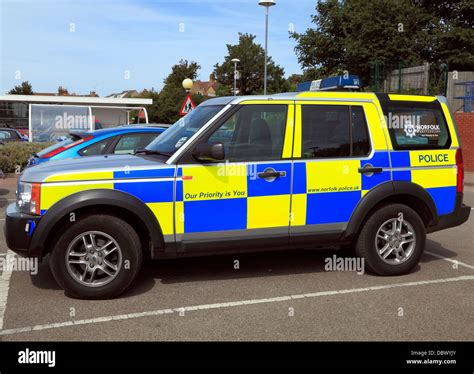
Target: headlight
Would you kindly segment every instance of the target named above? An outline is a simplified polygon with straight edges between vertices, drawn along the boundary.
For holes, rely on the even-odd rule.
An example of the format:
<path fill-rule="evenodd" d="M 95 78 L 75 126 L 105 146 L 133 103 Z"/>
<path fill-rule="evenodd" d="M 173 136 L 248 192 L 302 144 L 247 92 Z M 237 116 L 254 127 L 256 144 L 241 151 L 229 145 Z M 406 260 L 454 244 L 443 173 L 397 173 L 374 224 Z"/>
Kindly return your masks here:
<path fill-rule="evenodd" d="M 40 183 L 31 183 L 23 182 L 19 181 L 17 189 L 17 205 L 20 211 L 24 213 L 40 215 Z"/>

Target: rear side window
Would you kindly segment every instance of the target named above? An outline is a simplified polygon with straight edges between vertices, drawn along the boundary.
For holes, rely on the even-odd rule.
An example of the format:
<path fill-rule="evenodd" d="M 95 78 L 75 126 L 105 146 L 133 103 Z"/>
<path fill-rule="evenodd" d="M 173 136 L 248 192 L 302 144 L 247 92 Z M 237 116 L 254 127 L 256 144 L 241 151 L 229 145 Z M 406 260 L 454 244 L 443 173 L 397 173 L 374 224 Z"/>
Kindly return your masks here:
<path fill-rule="evenodd" d="M 155 139 L 158 134 L 156 133 L 143 133 L 141 134 L 137 134 L 123 135 L 120 139 L 115 147 L 114 154 L 134 154 L 138 149 L 143 149 L 150 143 Z"/>
<path fill-rule="evenodd" d="M 109 138 L 95 143 L 79 151 L 80 156 L 89 156 L 98 155 L 102 154 L 113 138 Z"/>
<path fill-rule="evenodd" d="M 351 118 L 351 131 L 352 145 L 351 156 L 355 157 L 360 156 L 358 157 L 367 156 L 370 152 L 371 148 L 369 135 L 363 107 L 357 106 L 350 106 Z"/>
<path fill-rule="evenodd" d="M 451 140 L 447 124 L 441 108 L 437 108 L 432 104 L 425 106 L 418 103 L 414 104 L 402 103 L 393 105 L 391 104 L 385 106 L 384 113 L 389 131 L 393 147 L 396 150 L 438 149 L 450 148 Z"/>
<path fill-rule="evenodd" d="M 302 158 L 330 158 L 353 157 L 360 157 L 368 155 L 370 151 L 370 143 L 366 120 L 362 106 L 330 105 L 302 105 Z"/>

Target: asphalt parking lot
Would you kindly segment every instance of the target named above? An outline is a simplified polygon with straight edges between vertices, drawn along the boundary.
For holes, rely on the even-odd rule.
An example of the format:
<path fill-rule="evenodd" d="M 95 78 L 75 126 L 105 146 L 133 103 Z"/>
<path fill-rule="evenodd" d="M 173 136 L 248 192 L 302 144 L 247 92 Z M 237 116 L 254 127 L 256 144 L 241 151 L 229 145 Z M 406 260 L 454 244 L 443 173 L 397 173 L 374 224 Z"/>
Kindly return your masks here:
<path fill-rule="evenodd" d="M 348 340 L 360 341 L 369 340 L 424 340 L 474 341 L 474 217 L 462 226 L 429 235 L 426 251 L 418 267 L 411 274 L 398 277 L 379 277 L 368 274 L 359 275 L 354 272 L 327 272 L 324 267 L 325 259 L 336 253 L 331 250 L 281 252 L 195 258 L 144 263 L 139 279 L 126 293 L 116 300 L 100 301 L 84 301 L 67 298 L 55 282 L 49 270 L 48 257 L 40 264 L 38 275 L 17 271 L 3 273 L 0 279 L 0 341 L 69 340 L 133 340 L 171 341 L 180 340 L 321 340 L 325 341 Z M 4 224 L 3 210 L 13 197 L 14 183 L 6 179 L 0 187 L 1 226 Z M 474 207 L 474 186 L 466 186 L 464 202 Z M 0 253 L 8 252 L 2 230 L 0 242 Z M 235 260 L 239 260 L 239 269 L 234 268 Z M 336 254 L 350 256 L 350 252 L 341 252 Z"/>

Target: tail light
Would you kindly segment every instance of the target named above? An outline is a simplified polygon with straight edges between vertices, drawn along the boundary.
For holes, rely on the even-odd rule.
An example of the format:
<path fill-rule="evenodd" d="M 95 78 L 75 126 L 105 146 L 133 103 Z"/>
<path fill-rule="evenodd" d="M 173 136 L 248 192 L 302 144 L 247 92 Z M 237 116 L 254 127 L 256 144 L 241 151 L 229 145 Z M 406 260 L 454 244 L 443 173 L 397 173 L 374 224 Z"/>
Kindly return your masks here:
<path fill-rule="evenodd" d="M 41 156 L 41 158 L 49 158 L 54 156 L 70 148 L 89 140 L 93 138 L 93 136 L 88 136 L 77 141 L 64 146 L 59 147 Z"/>
<path fill-rule="evenodd" d="M 456 184 L 457 189 L 457 193 L 461 193 L 463 192 L 464 178 L 464 165 L 463 160 L 462 149 L 458 148 L 456 152 L 456 156 L 457 176 L 457 186 Z"/>

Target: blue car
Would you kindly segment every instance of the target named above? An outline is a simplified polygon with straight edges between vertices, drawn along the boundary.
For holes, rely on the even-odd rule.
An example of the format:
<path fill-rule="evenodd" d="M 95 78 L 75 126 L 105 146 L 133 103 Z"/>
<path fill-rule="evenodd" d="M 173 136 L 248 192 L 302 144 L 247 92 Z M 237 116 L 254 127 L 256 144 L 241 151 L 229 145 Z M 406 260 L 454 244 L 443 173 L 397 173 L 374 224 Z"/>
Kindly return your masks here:
<path fill-rule="evenodd" d="M 144 148 L 167 128 L 150 125 L 149 126 L 128 126 L 118 127 L 87 132 L 72 132 L 68 134 L 66 139 L 50 146 L 35 154 L 29 159 L 27 167 L 33 166 L 51 160 L 69 159 L 70 158 L 108 154 L 133 154 L 138 150 Z"/>

